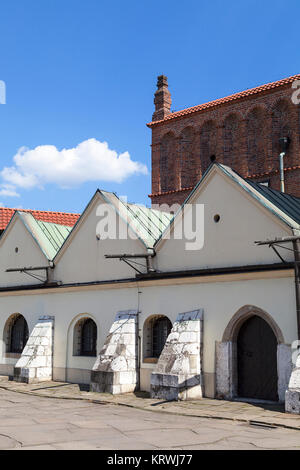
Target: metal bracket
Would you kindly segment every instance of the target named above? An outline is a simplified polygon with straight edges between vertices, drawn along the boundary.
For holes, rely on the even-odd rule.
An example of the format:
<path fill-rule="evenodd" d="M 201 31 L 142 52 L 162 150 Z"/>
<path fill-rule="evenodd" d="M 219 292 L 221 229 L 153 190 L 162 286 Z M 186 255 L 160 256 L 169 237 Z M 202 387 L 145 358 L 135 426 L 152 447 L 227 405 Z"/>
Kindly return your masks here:
<path fill-rule="evenodd" d="M 103 256 L 107 259 L 119 259 L 119 260 L 124 262 L 132 268 L 139 274 L 143 274 L 144 273 L 135 266 L 141 266 L 147 270 L 147 273 L 151 272 L 155 272 L 155 270 L 152 266 L 152 259 L 156 254 L 154 250 L 152 249 L 151 253 L 141 254 L 127 254 L 105 255 Z M 143 264 L 133 260 L 134 259 L 138 259 L 140 258 L 145 259 L 146 263 L 146 265 Z M 130 259 L 131 261 L 128 260 Z"/>
<path fill-rule="evenodd" d="M 54 269 L 54 264 L 51 262 L 52 263 L 48 266 L 29 267 L 17 268 L 9 268 L 4 271 L 7 272 L 17 272 L 24 273 L 46 284 L 48 284 L 50 281 L 49 271 L 50 269 Z M 30 271 L 42 271 L 40 270 L 45 270 L 46 275 L 46 279 L 40 277 L 40 276 L 32 274 Z"/>

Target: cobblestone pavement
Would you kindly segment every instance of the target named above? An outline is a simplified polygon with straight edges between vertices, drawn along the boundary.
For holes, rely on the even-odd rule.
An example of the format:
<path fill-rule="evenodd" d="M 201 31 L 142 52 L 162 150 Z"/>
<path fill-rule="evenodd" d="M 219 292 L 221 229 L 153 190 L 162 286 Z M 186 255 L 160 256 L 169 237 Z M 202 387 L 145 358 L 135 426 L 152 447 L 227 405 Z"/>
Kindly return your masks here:
<path fill-rule="evenodd" d="M 42 397 L 0 389 L 0 449 L 111 449 L 115 450 L 132 449 L 147 449 L 151 450 L 164 449 L 188 450 L 197 449 L 300 449 L 300 430 L 271 427 L 267 428 L 242 422 L 186 416 L 179 416 L 175 414 L 149 411 L 106 403 L 102 404 L 81 400 Z"/>
<path fill-rule="evenodd" d="M 91 402 L 121 405 L 138 409 L 187 416 L 196 416 L 202 418 L 208 418 L 245 423 L 253 421 L 263 424 L 273 425 L 290 429 L 298 429 L 300 432 L 300 415 L 284 413 L 284 406 L 276 404 L 249 403 L 234 401 L 227 401 L 204 398 L 200 400 L 192 401 L 166 402 L 156 399 L 151 399 L 144 393 L 116 395 L 88 392 L 87 388 L 74 384 L 59 382 L 45 382 L 37 384 L 27 384 L 8 381 L 8 376 L 0 376 L 0 389 L 15 391 L 24 394 L 59 399 L 74 399 L 77 401 L 89 401 Z"/>

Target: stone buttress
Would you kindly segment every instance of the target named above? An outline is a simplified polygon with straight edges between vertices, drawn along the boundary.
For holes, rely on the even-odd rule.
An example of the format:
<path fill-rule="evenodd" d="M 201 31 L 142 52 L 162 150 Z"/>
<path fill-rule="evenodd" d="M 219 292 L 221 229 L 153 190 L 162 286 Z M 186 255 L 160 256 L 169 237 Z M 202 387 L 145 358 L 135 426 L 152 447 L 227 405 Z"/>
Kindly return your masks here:
<path fill-rule="evenodd" d="M 185 400 L 202 398 L 201 360 L 202 350 L 202 333 L 203 309 L 179 314 L 168 337 L 163 350 L 159 358 L 155 368 L 151 376 L 151 397 L 169 400 Z"/>
<path fill-rule="evenodd" d="M 91 385 L 90 390 L 94 392 L 118 394 L 132 392 L 138 389 L 139 384 L 138 375 L 138 313 L 135 309 L 118 312 L 103 346 L 91 372 Z"/>
<path fill-rule="evenodd" d="M 300 414 L 300 352 L 298 349 L 298 353 L 295 366 L 292 371 L 290 379 L 288 388 L 285 395 L 285 408 L 286 412 L 297 414 Z"/>
<path fill-rule="evenodd" d="M 13 380 L 20 382 L 32 383 L 52 380 L 53 360 L 53 344 L 54 322 L 54 316 L 41 316 L 31 333 L 21 355 L 14 368 Z"/>

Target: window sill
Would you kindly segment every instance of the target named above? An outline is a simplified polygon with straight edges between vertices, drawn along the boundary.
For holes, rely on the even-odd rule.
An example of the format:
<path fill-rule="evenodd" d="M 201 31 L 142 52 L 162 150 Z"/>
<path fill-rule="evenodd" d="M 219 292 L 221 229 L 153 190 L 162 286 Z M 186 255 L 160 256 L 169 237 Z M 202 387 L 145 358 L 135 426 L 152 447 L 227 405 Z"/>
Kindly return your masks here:
<path fill-rule="evenodd" d="M 93 359 L 97 358 L 97 355 L 93 356 L 95 355 L 85 355 L 77 354 L 73 354 L 73 357 L 82 358 L 95 358 Z"/>
<path fill-rule="evenodd" d="M 158 358 L 154 357 L 147 357 L 149 358 L 144 358 L 143 361 L 145 363 L 152 364 L 156 364 L 158 362 Z"/>
<path fill-rule="evenodd" d="M 5 358 L 17 358 L 17 359 L 21 357 L 21 353 L 18 353 L 6 352 L 4 355 Z"/>

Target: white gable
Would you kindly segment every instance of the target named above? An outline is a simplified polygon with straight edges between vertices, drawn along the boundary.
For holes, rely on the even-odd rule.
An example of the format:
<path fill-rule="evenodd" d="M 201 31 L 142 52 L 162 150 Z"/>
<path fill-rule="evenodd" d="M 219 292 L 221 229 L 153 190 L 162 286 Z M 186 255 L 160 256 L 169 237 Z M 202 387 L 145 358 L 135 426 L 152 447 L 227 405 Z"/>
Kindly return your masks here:
<path fill-rule="evenodd" d="M 99 215 L 99 205 L 107 205 L 107 201 L 103 199 L 100 192 L 97 192 L 58 254 L 54 260 L 55 264 L 55 279 L 67 283 L 91 282 L 97 281 L 132 278 L 135 276 L 135 271 L 125 263 L 117 259 L 106 259 L 104 255 L 147 253 L 146 245 L 138 238 L 133 239 L 129 238 L 125 239 L 98 239 L 98 230 L 97 226 L 101 219 Z M 113 205 L 109 204 L 112 215 L 115 214 L 115 220 L 124 234 L 128 231 L 128 226 L 125 220 L 118 215 Z M 132 237 L 134 236 L 133 231 L 129 230 Z M 135 260 L 144 264 L 144 260 Z M 145 269 L 139 267 L 144 273 Z"/>
<path fill-rule="evenodd" d="M 277 237 L 292 235 L 292 230 L 278 217 L 260 203 L 218 167 L 214 166 L 190 199 L 189 204 L 204 204 L 204 244 L 202 249 L 194 250 L 185 249 L 188 241 L 184 236 L 182 240 L 174 240 L 172 236 L 173 228 L 171 230 L 171 236 L 169 240 L 160 239 L 156 247 L 157 254 L 156 261 L 158 270 L 165 271 L 171 270 L 200 269 L 219 267 L 254 265 L 281 262 L 269 246 L 259 247 L 253 243 L 258 240 L 273 239 Z M 283 255 L 290 260 L 294 259 L 292 253 L 284 250 Z M 175 226 L 179 223 L 181 218 L 179 213 L 175 219 Z M 199 234 L 203 227 L 202 223 L 198 230 L 198 238 L 202 238 Z M 214 221 L 215 215 L 220 217 L 219 223 Z"/>
<path fill-rule="evenodd" d="M 7 273 L 5 269 L 14 268 L 18 268 L 44 266 L 48 266 L 48 261 L 36 242 L 25 226 L 21 219 L 18 215 L 15 215 L 13 219 L 1 237 L 0 246 L 0 287 L 15 285 L 41 284 L 40 281 L 24 273 L 17 272 Z M 45 278 L 45 270 L 35 271 L 34 274 L 43 278 Z"/>

